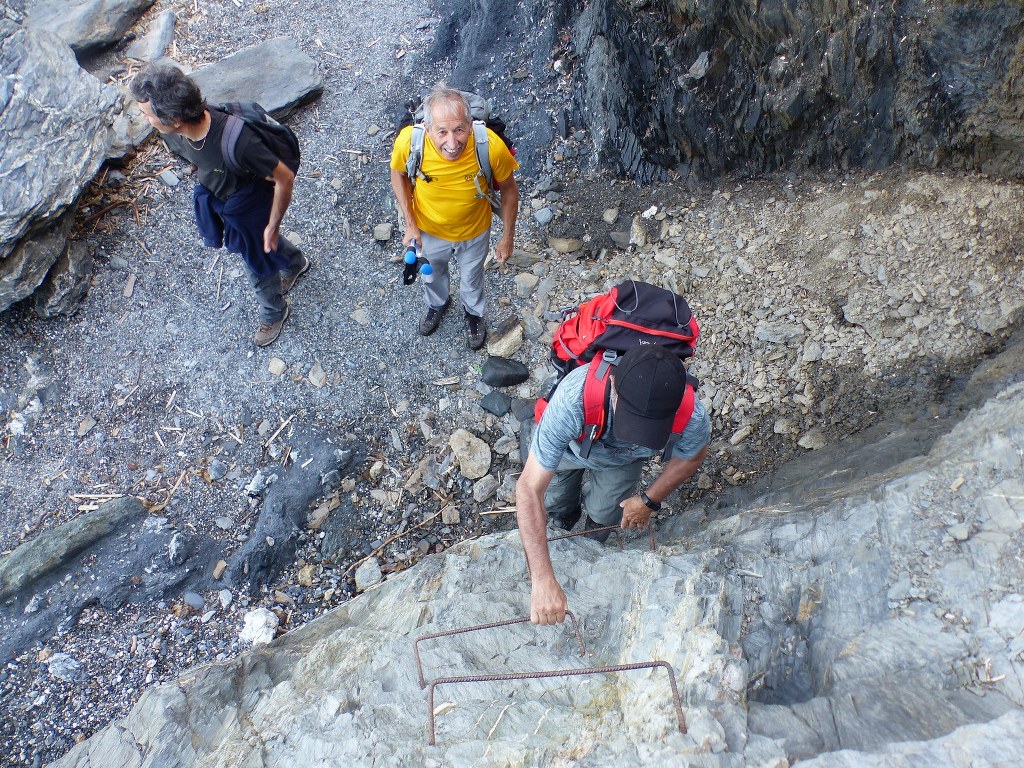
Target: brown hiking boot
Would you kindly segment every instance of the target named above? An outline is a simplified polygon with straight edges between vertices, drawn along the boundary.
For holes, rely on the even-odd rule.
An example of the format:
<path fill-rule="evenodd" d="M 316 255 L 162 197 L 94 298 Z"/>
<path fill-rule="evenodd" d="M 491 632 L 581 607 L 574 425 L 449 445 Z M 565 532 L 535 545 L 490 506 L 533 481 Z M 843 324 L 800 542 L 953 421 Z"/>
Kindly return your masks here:
<path fill-rule="evenodd" d="M 257 347 L 264 347 L 269 345 L 277 339 L 281 332 L 282 328 L 290 313 L 290 308 L 287 304 L 284 314 L 278 322 L 271 324 L 260 323 L 253 339 Z"/>
<path fill-rule="evenodd" d="M 287 294 L 293 288 L 299 277 L 307 272 L 311 267 L 311 260 L 307 257 L 303 255 L 303 265 L 295 274 L 291 275 L 281 274 L 281 291 L 282 295 Z"/>

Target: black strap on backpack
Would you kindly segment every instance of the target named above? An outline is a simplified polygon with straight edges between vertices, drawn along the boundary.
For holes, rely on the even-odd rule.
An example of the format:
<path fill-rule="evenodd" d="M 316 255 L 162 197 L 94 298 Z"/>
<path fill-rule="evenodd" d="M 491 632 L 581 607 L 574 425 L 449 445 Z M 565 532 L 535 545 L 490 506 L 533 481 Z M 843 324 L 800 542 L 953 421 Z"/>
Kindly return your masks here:
<path fill-rule="evenodd" d="M 269 150 L 294 173 L 297 173 L 300 160 L 300 150 L 297 138 L 291 129 L 275 120 L 256 102 L 229 102 L 215 108 L 227 115 L 221 138 L 221 151 L 229 171 L 236 176 L 252 176 L 251 171 L 242 167 L 237 154 L 237 146 L 243 127 L 248 125 Z"/>

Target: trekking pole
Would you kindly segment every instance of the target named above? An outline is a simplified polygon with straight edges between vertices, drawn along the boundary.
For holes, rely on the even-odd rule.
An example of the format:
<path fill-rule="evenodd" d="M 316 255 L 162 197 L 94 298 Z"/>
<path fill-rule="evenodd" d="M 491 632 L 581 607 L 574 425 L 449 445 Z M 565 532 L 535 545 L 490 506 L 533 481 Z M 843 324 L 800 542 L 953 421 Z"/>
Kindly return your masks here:
<path fill-rule="evenodd" d="M 419 255 L 418 243 L 414 239 L 408 247 L 403 258 L 403 284 L 407 285 L 411 284 L 415 281 L 417 274 L 429 275 L 432 274 L 432 267 L 426 259 Z"/>

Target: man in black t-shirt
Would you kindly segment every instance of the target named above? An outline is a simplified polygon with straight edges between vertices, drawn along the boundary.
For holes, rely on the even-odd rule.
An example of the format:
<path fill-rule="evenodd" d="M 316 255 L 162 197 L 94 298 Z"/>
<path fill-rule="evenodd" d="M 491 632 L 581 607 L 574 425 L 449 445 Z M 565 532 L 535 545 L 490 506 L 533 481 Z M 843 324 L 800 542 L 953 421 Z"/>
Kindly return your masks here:
<path fill-rule="evenodd" d="M 276 340 L 290 311 L 284 296 L 311 265 L 310 260 L 280 233 L 280 225 L 291 199 L 295 175 L 248 126 L 243 127 L 236 145 L 237 164 L 248 172 L 240 177 L 228 169 L 221 145 L 227 114 L 206 104 L 196 83 L 174 66 L 151 64 L 138 73 L 131 83 L 131 91 L 145 117 L 161 134 L 169 149 L 196 166 L 198 182 L 193 193 L 197 225 L 207 246 L 219 247 L 223 244 L 230 252 L 240 253 L 260 305 L 260 324 L 254 338 L 256 345 L 265 346 Z"/>

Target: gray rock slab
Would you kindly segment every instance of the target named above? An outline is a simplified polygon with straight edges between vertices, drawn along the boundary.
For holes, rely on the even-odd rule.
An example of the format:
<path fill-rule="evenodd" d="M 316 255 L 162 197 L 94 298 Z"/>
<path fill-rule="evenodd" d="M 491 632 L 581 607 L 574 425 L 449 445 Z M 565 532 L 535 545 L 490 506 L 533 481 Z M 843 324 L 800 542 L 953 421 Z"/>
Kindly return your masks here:
<path fill-rule="evenodd" d="M 240 100 L 257 102 L 278 119 L 287 117 L 300 107 L 316 99 L 323 91 L 323 79 L 314 61 L 299 48 L 295 40 L 287 37 L 279 37 L 244 49 L 213 64 L 196 70 L 191 75 L 199 85 L 207 101 L 214 104 Z"/>
<path fill-rule="evenodd" d="M 65 251 L 65 237 L 61 234 L 52 235 L 55 227 L 63 225 L 61 216 L 73 208 L 84 186 L 92 179 L 106 158 L 110 138 L 108 129 L 117 97 L 116 91 L 80 69 L 70 49 L 57 38 L 0 20 L 0 104 L 4 105 L 0 114 L 0 189 L 0 311 L 30 295 L 41 284 L 50 268 Z"/>
<path fill-rule="evenodd" d="M 494 387 L 502 387 L 513 386 L 525 382 L 529 377 L 529 369 L 520 362 L 501 357 L 490 356 L 485 362 L 481 371 L 481 380 L 488 385 Z"/>
<path fill-rule="evenodd" d="M 128 57 L 143 61 L 155 61 L 164 56 L 173 39 L 176 16 L 173 10 L 168 9 L 161 13 L 149 28 L 144 36 L 131 44 L 126 53 Z"/>
<path fill-rule="evenodd" d="M 16 548 L 12 553 L 0 559 L 0 598 L 6 597 L 25 586 L 44 576 L 99 539 L 111 533 L 129 517 L 140 512 L 142 508 L 141 504 L 131 496 L 103 504 L 96 511 L 88 512 L 65 524 L 45 531 Z"/>
<path fill-rule="evenodd" d="M 29 3 L 26 24 L 29 28 L 50 32 L 63 39 L 80 56 L 92 54 L 117 43 L 140 16 L 154 4 L 156 0 L 35 0 Z"/>

